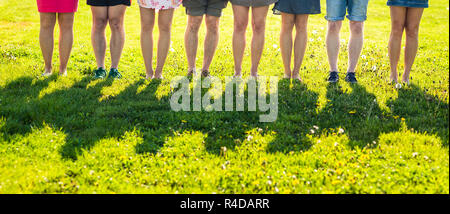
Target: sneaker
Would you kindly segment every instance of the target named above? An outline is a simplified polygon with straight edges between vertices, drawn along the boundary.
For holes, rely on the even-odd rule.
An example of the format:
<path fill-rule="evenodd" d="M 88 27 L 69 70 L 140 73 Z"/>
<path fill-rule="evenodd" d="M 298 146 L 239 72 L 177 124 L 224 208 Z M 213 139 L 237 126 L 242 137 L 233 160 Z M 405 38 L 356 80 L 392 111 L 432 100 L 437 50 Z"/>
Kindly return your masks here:
<path fill-rule="evenodd" d="M 335 71 L 333 71 L 329 73 L 328 82 L 333 83 L 335 83 L 339 81 L 339 73 Z"/>
<path fill-rule="evenodd" d="M 97 79 L 102 79 L 106 77 L 106 71 L 101 67 L 95 70 L 94 71 L 94 76 L 95 74 L 94 78 Z"/>
<path fill-rule="evenodd" d="M 120 79 L 122 76 L 118 70 L 119 69 L 113 68 L 111 68 L 109 74 L 108 73 L 108 78 Z"/>
<path fill-rule="evenodd" d="M 354 72 L 348 72 L 345 78 L 346 81 L 350 83 L 357 83 L 357 80 Z"/>

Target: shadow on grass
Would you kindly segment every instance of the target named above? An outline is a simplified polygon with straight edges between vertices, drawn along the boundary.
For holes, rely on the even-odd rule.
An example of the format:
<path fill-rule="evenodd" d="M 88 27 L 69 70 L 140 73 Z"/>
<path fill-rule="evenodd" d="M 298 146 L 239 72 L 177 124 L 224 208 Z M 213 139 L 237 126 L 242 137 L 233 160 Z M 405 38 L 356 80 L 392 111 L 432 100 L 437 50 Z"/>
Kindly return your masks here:
<path fill-rule="evenodd" d="M 380 109 L 374 95 L 367 92 L 362 85 L 353 84 L 351 93 L 343 92 L 339 85 L 328 85 L 326 98 L 330 100 L 320 112 L 316 113 L 318 96 L 315 92 L 310 91 L 306 85 L 298 82 L 292 84 L 284 79 L 279 82 L 279 107 L 278 120 L 273 123 L 259 123 L 259 115 L 266 113 L 245 111 L 219 112 L 175 112 L 170 109 L 169 101 L 171 93 L 159 98 L 155 95 L 161 84 L 160 80 L 147 83 L 140 81 L 131 84 L 117 95 L 100 100 L 102 88 L 112 86 L 112 80 L 96 80 L 90 87 L 91 77 L 85 77 L 70 87 L 56 90 L 39 97 L 40 92 L 47 88 L 52 81 L 56 81 L 57 77 L 53 76 L 46 79 L 36 79 L 29 77 L 23 77 L 12 81 L 0 89 L 0 116 L 7 120 L 1 131 L 7 134 L 3 137 L 12 139 L 13 135 L 24 135 L 31 132 L 31 127 L 40 127 L 45 123 L 56 129 L 60 129 L 67 134 L 66 142 L 61 149 L 61 157 L 76 160 L 82 150 L 89 150 L 99 141 L 106 138 L 120 138 L 128 131 L 138 130 L 143 136 L 144 142 L 136 146 L 136 153 L 157 153 L 168 138 L 185 131 L 199 131 L 206 135 L 205 146 L 208 152 L 219 155 L 221 146 L 234 149 L 244 141 L 249 130 L 261 129 L 263 134 L 275 132 L 275 139 L 268 144 L 266 151 L 271 153 L 307 150 L 312 146 L 306 136 L 313 126 L 317 126 L 321 129 L 329 129 L 344 128 L 351 141 L 351 146 L 364 146 L 377 139 L 380 134 L 399 130 L 400 121 L 384 116 L 388 114 Z M 392 112 L 405 118 L 408 126 L 418 131 L 437 134 L 448 147 L 448 104 L 433 97 L 413 85 L 410 89 L 400 90 L 398 99 L 389 103 Z M 203 89 L 202 94 L 207 92 Z M 248 102 L 246 97 L 246 107 Z"/>

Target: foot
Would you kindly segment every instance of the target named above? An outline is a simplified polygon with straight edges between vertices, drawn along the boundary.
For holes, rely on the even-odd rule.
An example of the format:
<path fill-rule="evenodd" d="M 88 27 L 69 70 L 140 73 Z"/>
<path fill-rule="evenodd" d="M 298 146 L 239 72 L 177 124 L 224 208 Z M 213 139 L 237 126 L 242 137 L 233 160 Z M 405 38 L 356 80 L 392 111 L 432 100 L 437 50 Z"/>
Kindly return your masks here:
<path fill-rule="evenodd" d="M 158 79 L 159 80 L 163 79 L 162 72 L 155 72 L 154 77 L 153 75 L 153 79 Z"/>
<path fill-rule="evenodd" d="M 153 77 L 153 71 L 149 72 L 146 72 L 146 79 L 149 80 L 147 79 L 152 79 Z"/>
<path fill-rule="evenodd" d="M 50 68 L 48 69 L 47 67 L 44 72 L 43 74 L 42 72 L 42 76 L 45 77 L 47 77 L 52 75 L 52 69 Z"/>
<path fill-rule="evenodd" d="M 195 69 L 191 69 L 193 70 L 188 70 L 187 75 L 188 78 L 193 78 L 196 74 L 196 73 Z"/>
<path fill-rule="evenodd" d="M 398 75 L 395 75 L 391 74 L 390 77 L 390 83 L 397 83 L 398 81 Z"/>
<path fill-rule="evenodd" d="M 356 76 L 354 72 L 348 72 L 345 78 L 346 81 L 350 83 L 357 83 L 357 81 Z"/>
<path fill-rule="evenodd" d="M 402 81 L 404 84 L 409 85 L 410 85 L 410 81 L 409 77 L 407 77 L 403 76 Z"/>
<path fill-rule="evenodd" d="M 61 70 L 59 73 L 60 76 L 66 77 L 67 75 L 67 70 Z"/>
<path fill-rule="evenodd" d="M 101 67 L 95 70 L 94 71 L 94 78 L 97 79 L 104 79 L 106 76 L 106 70 Z"/>
<path fill-rule="evenodd" d="M 118 70 L 119 69 L 113 68 L 111 68 L 109 74 L 108 73 L 108 78 L 119 79 L 122 77 L 122 76 Z"/>
<path fill-rule="evenodd" d="M 336 71 L 331 71 L 330 73 L 329 71 L 329 76 L 327 81 L 330 83 L 335 83 L 339 81 L 339 73 Z"/>
<path fill-rule="evenodd" d="M 252 77 L 257 78 L 258 77 L 258 73 L 253 73 L 252 71 L 251 75 Z"/>
<path fill-rule="evenodd" d="M 285 73 L 283 77 L 283 79 L 291 79 L 291 74 L 287 74 Z"/>
<path fill-rule="evenodd" d="M 292 76 L 293 81 L 294 80 L 298 80 L 299 82 L 303 82 L 302 78 L 298 75 L 294 75 L 296 76 Z"/>
<path fill-rule="evenodd" d="M 210 77 L 210 74 L 208 70 L 203 70 L 201 74 L 201 75 L 203 78 Z"/>
<path fill-rule="evenodd" d="M 235 71 L 233 77 L 242 78 L 242 72 L 240 71 Z"/>

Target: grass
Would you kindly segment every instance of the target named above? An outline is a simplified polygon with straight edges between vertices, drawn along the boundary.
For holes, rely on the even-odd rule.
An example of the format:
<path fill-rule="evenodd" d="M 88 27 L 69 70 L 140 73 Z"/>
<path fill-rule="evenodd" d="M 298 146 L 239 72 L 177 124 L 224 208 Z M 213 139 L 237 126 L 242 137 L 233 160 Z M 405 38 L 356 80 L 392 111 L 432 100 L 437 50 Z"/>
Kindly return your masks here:
<path fill-rule="evenodd" d="M 280 98 L 278 120 L 273 123 L 258 123 L 260 112 L 175 112 L 170 110 L 169 99 L 172 93 L 169 82 L 173 77 L 184 74 L 187 70 L 183 42 L 186 17 L 183 9 L 177 10 L 174 20 L 172 46 L 164 72 L 165 81 L 145 81 L 144 65 L 140 50 L 139 39 L 140 28 L 138 8 L 135 2 L 127 12 L 126 19 L 127 40 L 121 64 L 124 78 L 116 81 L 91 79 L 95 60 L 90 43 L 90 9 L 82 2 L 76 15 L 74 48 L 69 67 L 69 76 L 42 78 L 43 64 L 38 42 L 39 20 L 35 0 L 13 1 L 0 0 L 0 88 L 0 193 L 444 193 L 449 194 L 449 64 L 449 22 L 448 1 L 435 0 L 425 12 L 421 27 L 419 52 L 412 74 L 412 85 L 398 90 L 388 84 L 389 64 L 387 53 L 390 20 L 388 8 L 383 0 L 372 0 L 369 4 L 369 19 L 366 23 L 366 42 L 358 69 L 359 85 L 350 85 L 342 81 L 337 85 L 329 85 L 324 81 L 328 70 L 324 41 L 326 30 L 324 14 L 312 16 L 309 27 L 310 41 L 301 74 L 304 84 L 281 81 L 278 89 Z M 278 45 L 280 17 L 269 13 L 266 44 L 259 75 L 282 76 L 282 63 Z M 232 11 L 228 6 L 221 21 L 221 41 L 211 69 L 214 76 L 222 78 L 233 75 L 231 39 Z M 348 25 L 344 25 L 340 69 L 346 68 L 346 44 L 348 40 Z M 247 49 L 244 66 L 248 77 L 250 57 Z"/>

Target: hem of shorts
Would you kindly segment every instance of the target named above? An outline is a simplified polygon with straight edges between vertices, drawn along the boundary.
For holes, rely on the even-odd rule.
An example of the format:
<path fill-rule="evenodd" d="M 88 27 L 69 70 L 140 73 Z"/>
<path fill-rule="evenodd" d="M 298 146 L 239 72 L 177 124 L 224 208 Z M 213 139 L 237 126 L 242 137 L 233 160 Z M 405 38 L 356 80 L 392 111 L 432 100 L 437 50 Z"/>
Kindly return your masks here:
<path fill-rule="evenodd" d="M 399 3 L 393 2 L 389 2 L 388 1 L 387 6 L 395 6 L 402 7 L 419 8 L 427 8 L 430 6 L 427 4 L 422 4 L 406 3 Z"/>
<path fill-rule="evenodd" d="M 277 15 L 281 15 L 281 13 L 284 13 L 298 15 L 314 15 L 321 14 L 321 11 L 320 11 L 316 13 L 294 13 L 281 10 L 277 9 L 274 8 L 273 10 L 273 14 Z"/>
<path fill-rule="evenodd" d="M 39 13 L 73 13 L 77 12 L 77 10 L 71 11 L 59 11 L 45 10 L 38 10 Z"/>
<path fill-rule="evenodd" d="M 118 3 L 116 4 L 111 4 L 107 5 L 101 4 L 88 4 L 86 5 L 97 7 L 107 7 L 120 5 L 124 5 L 130 7 L 131 5 L 131 3 L 127 4 L 129 3 Z"/>
<path fill-rule="evenodd" d="M 345 16 L 339 17 L 331 17 L 325 16 L 325 19 L 328 21 L 343 21 L 345 18 Z"/>
<path fill-rule="evenodd" d="M 180 5 L 176 6 L 178 7 L 174 7 L 162 8 L 164 9 L 160 8 L 157 8 L 149 6 L 150 7 L 146 7 L 139 5 L 139 7 L 148 9 L 161 10 L 176 9 L 180 7 Z"/>
<path fill-rule="evenodd" d="M 367 20 L 367 16 L 347 16 L 347 19 L 351 21 L 354 21 L 363 22 Z"/>

